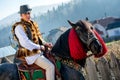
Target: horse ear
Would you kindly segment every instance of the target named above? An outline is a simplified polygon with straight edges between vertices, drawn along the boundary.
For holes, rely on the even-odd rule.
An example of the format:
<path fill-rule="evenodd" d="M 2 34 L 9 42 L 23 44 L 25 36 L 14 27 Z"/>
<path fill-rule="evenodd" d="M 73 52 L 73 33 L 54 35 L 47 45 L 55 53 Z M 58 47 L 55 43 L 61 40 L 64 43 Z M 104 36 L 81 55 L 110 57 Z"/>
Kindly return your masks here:
<path fill-rule="evenodd" d="M 76 26 L 77 25 L 68 20 L 68 22 L 74 29 Z"/>

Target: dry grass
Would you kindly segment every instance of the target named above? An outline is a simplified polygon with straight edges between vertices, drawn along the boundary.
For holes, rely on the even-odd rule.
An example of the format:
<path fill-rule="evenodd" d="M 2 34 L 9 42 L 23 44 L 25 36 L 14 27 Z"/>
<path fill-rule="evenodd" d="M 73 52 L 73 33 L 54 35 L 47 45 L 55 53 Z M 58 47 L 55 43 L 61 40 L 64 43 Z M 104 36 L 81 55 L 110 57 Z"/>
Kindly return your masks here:
<path fill-rule="evenodd" d="M 120 59 L 120 39 L 119 41 L 115 41 L 108 43 L 106 43 L 108 49 L 108 53 L 107 51 L 106 55 L 102 56 L 109 61 L 110 59 L 111 61 L 111 57 L 110 56 L 112 52 L 116 57 L 118 59 Z M 100 59 L 98 58 L 94 58 L 94 56 L 90 57 L 96 62 Z M 91 55 L 91 52 L 90 53 Z"/>
<path fill-rule="evenodd" d="M 119 41 L 115 41 L 110 43 L 107 43 L 108 51 L 106 55 L 104 56 L 107 58 L 109 58 L 110 53 L 114 53 L 117 58 L 120 59 L 120 39 Z"/>

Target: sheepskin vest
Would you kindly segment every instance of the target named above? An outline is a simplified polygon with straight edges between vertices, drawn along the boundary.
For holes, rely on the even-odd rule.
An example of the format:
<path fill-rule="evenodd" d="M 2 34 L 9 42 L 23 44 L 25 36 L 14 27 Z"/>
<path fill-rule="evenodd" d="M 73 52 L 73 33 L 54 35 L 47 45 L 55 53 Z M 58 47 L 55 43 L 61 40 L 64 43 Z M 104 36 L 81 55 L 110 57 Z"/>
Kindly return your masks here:
<path fill-rule="evenodd" d="M 19 40 L 15 34 L 15 30 L 16 26 L 21 25 L 23 28 L 27 36 L 33 43 L 42 45 L 43 43 L 42 42 L 43 40 L 40 32 L 38 28 L 38 25 L 34 22 L 32 21 L 28 22 L 22 19 L 21 20 L 20 22 L 16 22 L 12 27 L 12 31 L 14 39 L 15 40 L 18 42 L 18 48 L 17 52 L 16 57 L 21 58 L 19 57 L 24 57 L 36 54 L 42 52 L 39 50 L 35 49 L 32 51 L 29 50 L 21 46 Z"/>

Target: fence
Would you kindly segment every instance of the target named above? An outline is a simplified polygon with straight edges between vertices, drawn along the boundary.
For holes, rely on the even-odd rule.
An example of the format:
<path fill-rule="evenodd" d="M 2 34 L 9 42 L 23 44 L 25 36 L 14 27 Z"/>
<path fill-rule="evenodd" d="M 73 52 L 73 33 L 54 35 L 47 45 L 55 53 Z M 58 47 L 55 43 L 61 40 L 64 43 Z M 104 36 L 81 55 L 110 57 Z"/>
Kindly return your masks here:
<path fill-rule="evenodd" d="M 120 80 L 120 49 L 119 44 L 120 46 L 120 41 L 116 41 L 118 42 L 115 42 L 111 44 L 108 45 L 108 50 L 109 50 L 107 54 L 106 56 L 105 54 L 105 56 L 98 59 L 96 59 L 92 57 L 87 59 L 86 63 L 86 67 L 82 70 L 84 75 L 86 79 L 87 80 Z"/>

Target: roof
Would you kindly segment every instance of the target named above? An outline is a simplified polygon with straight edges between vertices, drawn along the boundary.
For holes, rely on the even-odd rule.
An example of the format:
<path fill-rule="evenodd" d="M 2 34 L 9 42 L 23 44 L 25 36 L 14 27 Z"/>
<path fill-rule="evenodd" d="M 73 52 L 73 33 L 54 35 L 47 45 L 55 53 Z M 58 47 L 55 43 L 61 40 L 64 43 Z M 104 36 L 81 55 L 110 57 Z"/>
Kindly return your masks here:
<path fill-rule="evenodd" d="M 108 24 L 107 28 L 105 29 L 107 30 L 116 28 L 120 28 L 120 22 L 113 22 L 115 23 Z"/>
<path fill-rule="evenodd" d="M 107 27 L 109 23 L 110 24 L 115 22 L 119 22 L 120 20 L 120 18 L 111 17 L 107 17 L 105 18 L 93 21 L 92 23 L 95 24 L 97 23 L 103 26 L 103 27 Z"/>
<path fill-rule="evenodd" d="M 49 32 L 50 36 L 52 33 L 52 35 L 57 33 L 59 31 L 64 32 L 69 28 L 65 27 L 58 27 L 60 28 L 53 29 L 50 31 Z"/>
<path fill-rule="evenodd" d="M 8 56 L 13 55 L 15 54 L 16 50 L 10 46 L 8 46 L 0 48 L 0 58 Z"/>

